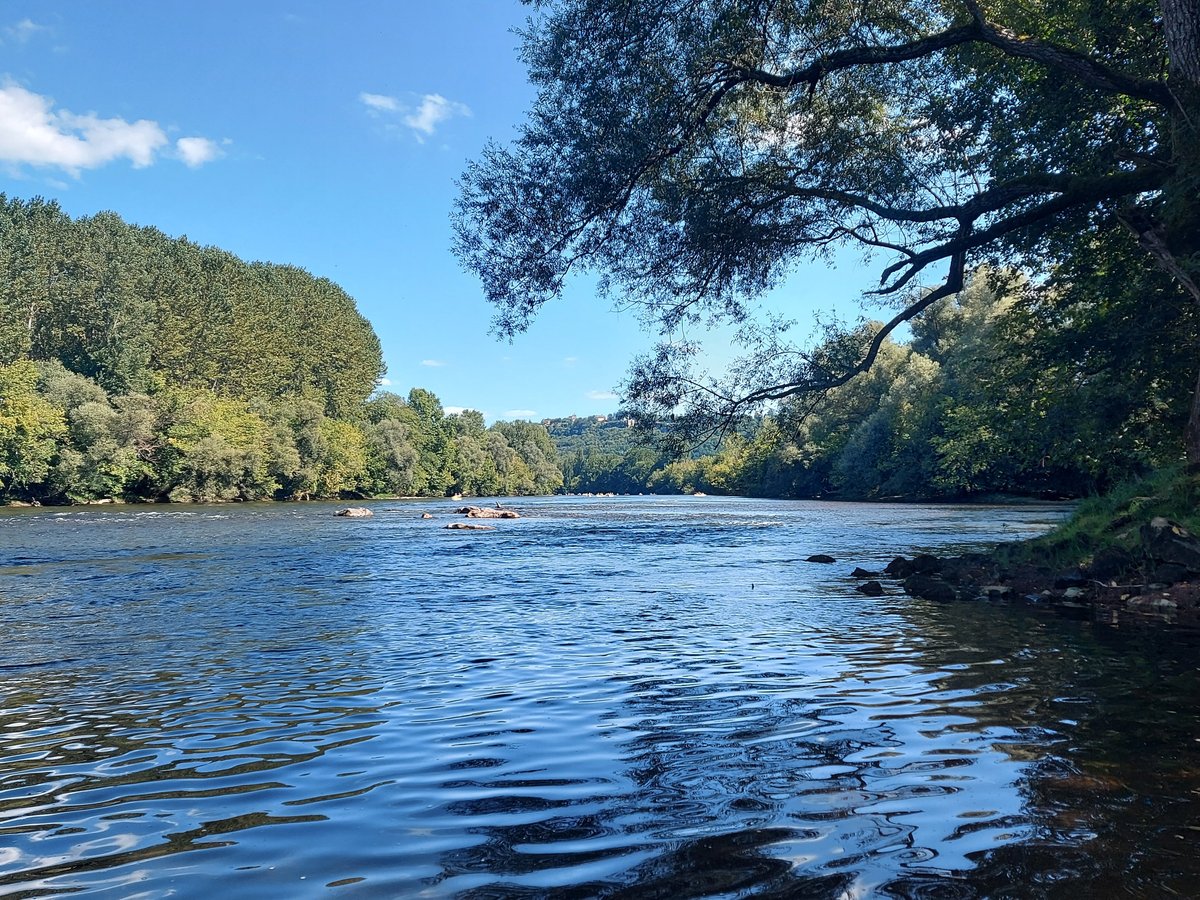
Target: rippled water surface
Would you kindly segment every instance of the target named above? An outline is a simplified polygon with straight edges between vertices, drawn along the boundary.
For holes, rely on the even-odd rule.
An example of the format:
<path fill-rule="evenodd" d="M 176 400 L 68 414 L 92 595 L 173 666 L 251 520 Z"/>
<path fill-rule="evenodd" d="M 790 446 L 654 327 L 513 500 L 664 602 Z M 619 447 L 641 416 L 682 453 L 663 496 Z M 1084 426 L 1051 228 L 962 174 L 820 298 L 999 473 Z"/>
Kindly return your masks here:
<path fill-rule="evenodd" d="M 447 532 L 450 503 L 376 503 L 372 520 L 336 520 L 327 504 L 0 511 L 0 895 L 244 897 L 1079 897 L 1200 895 L 1200 649 L 1194 639 L 1161 631 L 1100 626 L 988 604 L 933 605 L 896 594 L 870 600 L 854 593 L 853 567 L 879 568 L 896 553 L 971 547 L 1045 530 L 1058 510 L 796 503 L 715 498 L 582 498 L 519 501 L 524 517 L 487 532 Z M 803 562 L 813 552 L 837 556 L 834 566 Z"/>

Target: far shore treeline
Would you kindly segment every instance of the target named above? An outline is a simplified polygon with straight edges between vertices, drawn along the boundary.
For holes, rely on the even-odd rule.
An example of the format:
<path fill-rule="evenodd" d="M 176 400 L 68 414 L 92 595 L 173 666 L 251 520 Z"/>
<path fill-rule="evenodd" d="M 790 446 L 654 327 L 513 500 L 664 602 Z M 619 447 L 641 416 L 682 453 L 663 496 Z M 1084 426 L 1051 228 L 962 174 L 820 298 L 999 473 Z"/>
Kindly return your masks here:
<path fill-rule="evenodd" d="M 334 283 L 290 266 L 245 262 L 230 253 L 128 224 L 111 212 L 72 221 L 54 202 L 0 197 L 0 502 L 74 503 L 106 499 L 194 501 L 330 498 L 373 495 L 523 494 L 552 492 L 562 484 L 555 451 L 544 428 L 523 421 L 486 427 L 478 412 L 446 415 L 434 394 L 416 387 L 405 397 L 375 391 L 384 370 L 378 338 L 351 298 Z"/>
<path fill-rule="evenodd" d="M 1070 293 L 999 269 L 977 269 L 964 290 L 939 302 L 917 318 L 903 340 L 886 339 L 872 369 L 828 393 L 786 400 L 768 415 L 742 420 L 721 440 L 676 457 L 660 451 L 626 414 L 486 425 L 478 411 L 446 415 L 436 395 L 417 387 L 402 396 L 377 390 L 384 370 L 378 338 L 339 286 L 291 266 L 244 262 L 231 254 L 126 223 L 111 212 L 72 221 L 54 202 L 0 197 L 0 502 L 203 501 L 391 496 L 518 495 L 570 492 L 722 493 L 780 497 L 958 499 L 998 494 L 1069 498 L 1094 493 L 1182 458 L 1180 423 L 1187 418 L 1195 314 L 1188 308 L 1142 302 L 1157 282 L 1135 272 L 1128 252 L 1108 252 L 1106 265 L 1072 273 Z"/>

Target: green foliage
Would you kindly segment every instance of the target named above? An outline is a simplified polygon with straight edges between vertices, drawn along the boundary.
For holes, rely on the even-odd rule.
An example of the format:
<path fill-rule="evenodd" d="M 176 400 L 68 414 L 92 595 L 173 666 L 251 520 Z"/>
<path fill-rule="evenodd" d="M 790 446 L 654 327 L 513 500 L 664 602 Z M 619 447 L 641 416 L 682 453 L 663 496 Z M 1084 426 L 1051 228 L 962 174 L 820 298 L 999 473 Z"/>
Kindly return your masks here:
<path fill-rule="evenodd" d="M 103 499 L 205 501 L 330 498 L 371 494 L 423 495 L 549 493 L 562 485 L 554 448 L 542 426 L 514 422 L 486 428 L 481 413 L 470 411 L 447 418 L 436 395 L 415 387 L 406 399 L 390 393 L 372 394 L 383 371 L 378 338 L 340 287 L 294 267 L 244 262 L 231 254 L 127 224 L 110 212 L 73 221 L 53 203 L 0 197 L 0 500 L 34 499 L 46 502 L 85 502 Z"/>
<path fill-rule="evenodd" d="M 238 399 L 316 398 L 332 416 L 351 416 L 372 391 L 383 371 L 379 340 L 350 297 L 334 284 L 293 267 L 245 262 L 224 251 L 165 236 L 157 230 L 129 225 L 110 212 L 72 221 L 53 201 L 12 199 L 0 196 L 0 363 L 23 357 L 57 362 L 113 392 L 152 391 L 167 383 Z"/>
<path fill-rule="evenodd" d="M 25 360 L 0 367 L 0 495 L 19 496 L 32 496 L 32 488 L 48 476 L 58 439 L 66 432 L 66 426 L 62 412 L 37 393 L 37 368 Z"/>

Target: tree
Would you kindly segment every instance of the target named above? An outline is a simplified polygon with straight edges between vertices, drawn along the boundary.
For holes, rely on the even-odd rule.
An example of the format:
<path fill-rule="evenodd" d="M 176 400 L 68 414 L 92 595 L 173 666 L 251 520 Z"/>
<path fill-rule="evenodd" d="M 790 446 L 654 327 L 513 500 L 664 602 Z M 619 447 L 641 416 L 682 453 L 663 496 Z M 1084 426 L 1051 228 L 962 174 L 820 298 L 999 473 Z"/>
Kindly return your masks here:
<path fill-rule="evenodd" d="M 633 410 L 650 420 L 668 419 L 694 433 L 765 403 L 843 384 L 873 365 L 893 330 L 964 287 L 968 273 L 988 259 L 1022 266 L 1041 279 L 1091 253 L 1080 234 L 1141 246 L 1143 268 L 1157 266 L 1170 277 L 1169 290 L 1155 302 L 1200 305 L 1200 16 L 1194 0 L 1064 0 L 894 0 L 850 5 L 818 0 L 547 0 L 524 35 L 524 57 L 539 94 L 519 137 L 510 147 L 489 146 L 464 175 L 456 215 L 456 249 L 466 266 L 481 276 L 501 335 L 512 337 L 579 269 L 599 271 L 603 288 L 638 306 L 665 340 L 635 364 L 627 387 Z M 755 320 L 754 300 L 804 258 L 820 256 L 839 244 L 857 247 L 882 267 L 878 295 L 897 304 L 896 314 L 879 329 L 832 331 L 817 353 L 792 345 L 779 322 Z M 678 325 L 699 321 L 738 323 L 747 342 L 747 356 L 720 380 L 695 373 L 696 345 L 673 339 Z M 1187 457 L 1200 464 L 1200 386 L 1198 380 L 1186 428 Z"/>

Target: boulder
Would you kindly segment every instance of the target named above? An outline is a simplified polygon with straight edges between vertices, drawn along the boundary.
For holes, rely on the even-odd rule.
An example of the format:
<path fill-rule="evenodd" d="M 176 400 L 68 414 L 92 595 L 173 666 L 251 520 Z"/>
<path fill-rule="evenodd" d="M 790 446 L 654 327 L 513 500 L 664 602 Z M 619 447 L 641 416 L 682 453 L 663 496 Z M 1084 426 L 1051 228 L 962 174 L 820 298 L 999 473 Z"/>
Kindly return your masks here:
<path fill-rule="evenodd" d="M 1150 582 L 1172 585 L 1186 580 L 1191 573 L 1186 566 L 1173 563 L 1161 563 L 1153 568 L 1147 577 Z"/>
<path fill-rule="evenodd" d="M 856 587 L 855 590 L 867 596 L 880 596 L 885 593 L 884 589 L 880 582 L 876 580 L 870 580 Z"/>
<path fill-rule="evenodd" d="M 346 507 L 335 512 L 335 516 L 341 517 L 360 518 L 372 517 L 373 513 L 370 509 L 363 507 Z"/>
<path fill-rule="evenodd" d="M 513 519 L 520 518 L 519 514 L 513 510 L 505 509 L 498 507 L 488 507 L 466 506 L 455 511 L 458 513 L 467 516 L 468 518 L 489 519 Z"/>
<path fill-rule="evenodd" d="M 928 554 L 918 554 L 911 562 L 913 574 L 934 574 L 942 571 L 944 564 L 943 560 L 935 556 Z"/>
<path fill-rule="evenodd" d="M 495 530 L 495 526 L 484 525 L 480 524 L 472 523 L 455 522 L 443 526 L 447 529 L 456 530 Z"/>
<path fill-rule="evenodd" d="M 1157 517 L 1141 527 L 1141 538 L 1147 557 L 1155 563 L 1182 566 L 1190 573 L 1200 573 L 1200 541 L 1183 527 L 1162 517 Z"/>
<path fill-rule="evenodd" d="M 894 577 L 901 578 L 906 578 L 913 573 L 912 562 L 902 556 L 898 556 L 891 561 L 884 569 L 884 574 Z"/>
<path fill-rule="evenodd" d="M 422 519 L 432 519 L 435 517 L 431 514 L 426 512 L 427 513 L 422 513 L 421 518 Z"/>
<path fill-rule="evenodd" d="M 870 571 L 863 569 L 860 567 L 856 567 L 851 574 L 851 577 L 861 579 L 873 579 L 878 578 L 880 573 Z"/>
<path fill-rule="evenodd" d="M 988 599 L 1006 599 L 1012 596 L 1014 592 L 1011 586 L 997 584 L 983 585 L 980 589 L 981 595 Z"/>
<path fill-rule="evenodd" d="M 1083 568 L 1089 578 L 1101 581 L 1109 581 L 1130 573 L 1137 567 L 1137 561 L 1131 553 L 1116 545 L 1103 548 L 1096 552 L 1092 560 Z"/>
<path fill-rule="evenodd" d="M 912 596 L 937 602 L 951 602 L 957 599 L 957 592 L 953 586 L 931 575 L 916 573 L 904 580 L 903 587 L 905 592 Z"/>
<path fill-rule="evenodd" d="M 814 563 L 831 564 L 837 562 L 834 557 L 824 554 L 817 554 L 807 558 L 806 562 Z"/>

